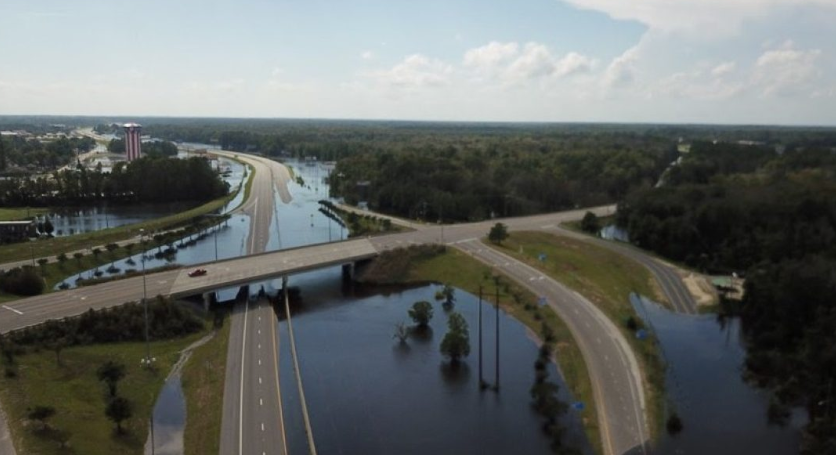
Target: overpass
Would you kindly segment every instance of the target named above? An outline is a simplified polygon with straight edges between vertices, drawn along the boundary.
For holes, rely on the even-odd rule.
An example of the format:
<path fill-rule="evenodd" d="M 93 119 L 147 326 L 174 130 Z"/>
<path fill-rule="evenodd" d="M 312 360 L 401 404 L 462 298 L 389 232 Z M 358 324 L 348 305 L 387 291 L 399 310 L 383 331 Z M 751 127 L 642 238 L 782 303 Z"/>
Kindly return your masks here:
<path fill-rule="evenodd" d="M 196 265 L 189 268 L 152 273 L 142 276 L 42 295 L 14 301 L 0 306 L 0 334 L 41 323 L 50 319 L 58 319 L 80 314 L 89 309 L 98 309 L 120 305 L 129 301 L 140 301 L 145 291 L 149 297 L 160 295 L 178 298 L 208 293 L 216 290 L 305 272 L 330 266 L 350 264 L 372 258 L 378 254 L 378 250 L 368 239 L 355 239 L 263 253 Z M 197 277 L 189 277 L 187 273 L 195 268 L 207 269 L 207 274 Z"/>

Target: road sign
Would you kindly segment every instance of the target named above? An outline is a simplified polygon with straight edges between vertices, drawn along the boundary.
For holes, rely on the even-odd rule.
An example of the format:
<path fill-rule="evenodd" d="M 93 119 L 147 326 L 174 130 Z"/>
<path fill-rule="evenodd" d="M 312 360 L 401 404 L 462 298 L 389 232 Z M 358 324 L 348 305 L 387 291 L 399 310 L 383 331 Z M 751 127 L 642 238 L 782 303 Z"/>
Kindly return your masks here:
<path fill-rule="evenodd" d="M 637 330 L 635 335 L 637 339 L 642 340 L 646 339 L 648 335 L 647 331 L 644 329 L 640 329 L 638 330 Z"/>
<path fill-rule="evenodd" d="M 576 402 L 572 404 L 572 408 L 579 411 L 583 411 L 585 408 L 585 406 L 583 402 Z"/>
<path fill-rule="evenodd" d="M 544 262 L 546 260 L 547 256 L 545 253 L 542 252 L 538 255 L 538 259 L 542 262 Z"/>

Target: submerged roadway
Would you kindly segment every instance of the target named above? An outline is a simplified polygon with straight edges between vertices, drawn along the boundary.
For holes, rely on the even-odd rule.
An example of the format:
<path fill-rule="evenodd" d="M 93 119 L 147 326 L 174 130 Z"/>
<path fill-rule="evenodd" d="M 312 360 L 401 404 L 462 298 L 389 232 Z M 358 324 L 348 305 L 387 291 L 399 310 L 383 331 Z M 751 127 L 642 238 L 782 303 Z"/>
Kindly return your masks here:
<path fill-rule="evenodd" d="M 444 243 L 463 250 L 477 259 L 502 271 L 538 295 L 546 297 L 549 304 L 567 323 L 580 347 L 589 370 L 606 455 L 646 452 L 648 434 L 642 377 L 635 356 L 618 328 L 593 304 L 582 296 L 533 268 L 482 244 L 480 240 L 497 220 L 442 226 L 411 223 L 412 231 L 377 237 L 367 240 L 375 251 L 382 251 L 412 244 Z M 232 315 L 220 438 L 222 454 L 287 454 L 279 377 L 278 321 L 269 305 L 262 303 L 237 305 Z M 128 279 L 16 301 L 0 306 L 0 333 L 52 319 L 78 314 L 88 309 L 117 305 L 141 297 L 142 277 Z M 247 248 L 247 255 L 263 252 L 268 244 L 269 229 L 275 213 L 275 193 L 286 203 L 292 199 L 286 185 L 291 176 L 285 167 L 271 160 L 237 153 L 237 158 L 249 164 L 255 171 L 250 196 L 238 210 L 249 215 L 251 219 Z M 676 273 L 670 268 L 638 250 L 604 241 L 601 245 L 615 250 L 645 265 L 659 281 L 677 311 L 693 312 L 693 300 Z M 559 223 L 581 219 L 588 209 L 500 220 L 512 230 L 543 230 L 568 235 L 578 235 L 561 229 Z M 147 275 L 148 295 L 169 295 L 183 279 L 184 270 L 175 270 Z M 246 274 L 258 258 L 238 258 L 236 271 L 227 269 L 227 273 Z M 589 209 L 599 215 L 610 214 L 614 209 L 613 205 Z M 331 244 L 331 250 L 336 251 L 344 245 L 359 245 L 356 241 Z M 306 249 L 297 249 L 295 254 L 303 254 Z"/>

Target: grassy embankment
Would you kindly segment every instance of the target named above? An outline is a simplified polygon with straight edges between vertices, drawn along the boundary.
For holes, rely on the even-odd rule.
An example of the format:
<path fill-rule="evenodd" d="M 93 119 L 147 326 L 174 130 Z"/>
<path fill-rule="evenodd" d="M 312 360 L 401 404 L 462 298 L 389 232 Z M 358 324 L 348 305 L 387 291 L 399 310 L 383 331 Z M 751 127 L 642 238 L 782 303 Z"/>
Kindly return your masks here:
<path fill-rule="evenodd" d="M 139 360 L 145 356 L 145 343 L 114 343 L 66 348 L 61 353 L 62 366 L 57 366 L 55 353 L 51 351 L 40 351 L 17 357 L 18 378 L 0 377 L 0 391 L 18 453 L 59 454 L 71 453 L 88 455 L 107 454 L 141 454 L 147 437 L 150 416 L 155 402 L 169 371 L 178 358 L 181 350 L 209 332 L 205 330 L 177 340 L 151 342 L 151 352 L 156 358 L 156 369 L 152 371 L 141 368 Z M 115 426 L 104 414 L 107 395 L 106 387 L 97 379 L 96 368 L 108 360 L 116 360 L 125 364 L 127 375 L 119 382 L 118 393 L 133 404 L 133 417 L 122 423 L 127 432 L 123 435 L 115 435 Z M 37 429 L 38 425 L 24 420 L 28 408 L 36 405 L 53 406 L 57 412 L 49 421 L 51 429 L 44 431 Z M 60 432 L 68 436 L 67 449 L 61 449 L 57 439 Z"/>
<path fill-rule="evenodd" d="M 231 319 L 227 317 L 223 326 L 208 343 L 195 349 L 183 369 L 182 376 L 182 384 L 186 401 L 187 413 L 184 441 L 185 455 L 218 454 L 219 449 L 222 415 L 226 360 L 231 323 Z"/>
<path fill-rule="evenodd" d="M 26 220 L 43 214 L 48 213 L 48 209 L 42 208 L 27 208 L 0 208 L 0 221 L 11 221 Z"/>
<path fill-rule="evenodd" d="M 364 276 L 368 281 L 383 284 L 404 284 L 434 282 L 447 283 L 473 294 L 478 294 L 480 285 L 483 289 L 486 302 L 493 300 L 496 288 L 490 267 L 455 249 L 447 248 L 444 253 L 434 256 L 402 254 L 387 256 L 371 267 Z M 540 338 L 541 326 L 546 323 L 555 334 L 554 354 L 564 378 L 573 396 L 584 403 L 594 403 L 589 374 L 580 350 L 569 329 L 553 310 L 538 307 L 536 295 L 504 276 L 500 285 L 500 305 L 510 315 L 528 327 L 532 336 Z M 596 407 L 589 405 L 580 413 L 587 437 L 598 454 L 603 453 Z"/>
<path fill-rule="evenodd" d="M 45 293 L 52 292 L 55 285 L 72 275 L 98 267 L 106 267 L 114 261 L 136 254 L 142 250 L 141 245 L 122 246 L 112 251 L 105 250 L 104 244 L 126 239 L 136 234 L 141 229 L 148 231 L 173 229 L 178 226 L 187 225 L 206 214 L 221 208 L 237 195 L 237 191 L 184 212 L 158 219 L 116 228 L 71 236 L 18 244 L 6 245 L 10 247 L 25 248 L 29 253 L 28 259 L 32 259 L 30 244 L 36 253 L 43 245 L 53 243 L 63 244 L 59 249 L 47 254 L 56 254 L 88 248 L 83 257 L 77 258 L 69 255 L 65 262 L 52 262 L 38 267 L 46 283 Z M 245 187 L 243 202 L 249 197 L 255 170 L 250 170 Z M 15 300 L 20 297 L 0 292 L 0 303 Z M 113 278 L 117 279 L 130 276 L 130 272 Z M 147 247 L 150 251 L 157 247 L 152 242 Z M 91 252 L 94 248 L 101 250 L 97 256 Z M 137 264 L 134 269 L 139 270 L 142 264 Z M 245 162 L 237 161 L 251 169 Z M 2 256 L 4 261 L 13 259 Z M 3 247 L 0 247 L 0 254 L 3 254 Z M 35 260 L 42 257 L 36 254 Z M 120 239 L 109 242 L 113 238 Z"/>
<path fill-rule="evenodd" d="M 514 232 L 501 246 L 491 245 L 504 253 L 540 270 L 583 295 L 600 309 L 619 327 L 635 352 L 644 377 L 644 385 L 649 423 L 652 436 L 657 436 L 662 428 L 665 417 L 665 367 L 658 344 L 652 334 L 645 340 L 638 340 L 632 330 L 627 328 L 627 321 L 631 318 L 641 327 L 641 321 L 629 302 L 629 293 L 635 292 L 661 301 L 661 297 L 650 272 L 643 266 L 615 252 L 576 239 L 539 232 Z M 540 253 L 546 253 L 546 260 L 542 263 L 538 257 Z"/>

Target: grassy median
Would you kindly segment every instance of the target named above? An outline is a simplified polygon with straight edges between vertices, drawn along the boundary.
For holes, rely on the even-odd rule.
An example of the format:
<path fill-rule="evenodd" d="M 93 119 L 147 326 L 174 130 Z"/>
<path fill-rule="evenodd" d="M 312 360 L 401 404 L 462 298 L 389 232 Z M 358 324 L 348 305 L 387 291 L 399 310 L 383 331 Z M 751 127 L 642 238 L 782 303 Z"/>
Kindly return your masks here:
<path fill-rule="evenodd" d="M 554 353 L 561 372 L 573 396 L 584 403 L 594 403 L 591 383 L 588 371 L 580 350 L 566 325 L 553 310 L 537 307 L 537 296 L 506 277 L 502 277 L 500 287 L 500 305 L 510 315 L 528 327 L 532 336 L 539 339 L 543 324 L 548 325 L 555 334 Z M 494 301 L 496 286 L 492 274 L 492 268 L 456 249 L 449 248 L 439 255 L 415 255 L 410 259 L 408 254 L 392 255 L 390 263 L 381 263 L 378 270 L 386 272 L 374 277 L 374 281 L 389 284 L 400 283 L 404 284 L 433 282 L 447 283 L 477 296 L 482 285 L 485 301 Z M 587 437 L 598 454 L 603 453 L 596 406 L 586 406 L 580 414 Z M 408 263 L 402 263 L 406 256 Z"/>
<path fill-rule="evenodd" d="M 223 326 L 210 341 L 194 350 L 191 357 L 182 370 L 182 384 L 186 400 L 187 414 L 184 441 L 185 455 L 219 454 L 220 437 L 222 418 L 226 360 L 231 323 L 231 319 L 227 317 Z"/>
<path fill-rule="evenodd" d="M 123 343 L 103 344 L 66 348 L 61 353 L 61 366 L 57 364 L 56 354 L 52 351 L 42 350 L 17 357 L 17 378 L 0 377 L 0 391 L 18 453 L 25 454 L 63 454 L 70 453 L 90 455 L 107 454 L 142 454 L 148 433 L 150 416 L 155 402 L 169 371 L 179 356 L 179 352 L 195 341 L 206 335 L 206 330 L 187 337 L 151 343 L 151 354 L 156 357 L 156 368 L 151 371 L 140 367 L 140 361 L 145 355 L 145 343 Z M 125 434 L 119 435 L 114 431 L 115 426 L 104 414 L 107 395 L 106 387 L 97 378 L 96 369 L 107 360 L 117 360 L 126 366 L 126 376 L 119 382 L 118 393 L 133 404 L 133 416 L 124 422 Z M 40 425 L 26 419 L 27 409 L 38 405 L 55 407 L 56 413 L 49 421 L 49 429 L 39 429 Z M 60 448 L 60 441 L 66 437 L 66 448 Z"/>
<path fill-rule="evenodd" d="M 13 221 L 30 219 L 33 217 L 48 213 L 48 209 L 42 208 L 27 208 L 0 208 L 0 221 Z"/>
<path fill-rule="evenodd" d="M 660 301 L 661 297 L 650 272 L 640 264 L 611 250 L 572 238 L 541 232 L 514 232 L 501 246 L 489 245 L 545 273 L 586 297 L 607 315 L 621 330 L 635 352 L 643 375 L 648 417 L 651 433 L 654 437 L 658 435 L 665 417 L 665 368 L 657 341 L 652 334 L 646 340 L 638 340 L 632 330 L 627 327 L 629 319 L 641 327 L 641 320 L 632 308 L 628 297 L 631 291 Z M 540 260 L 540 254 L 545 254 L 545 260 Z"/>

